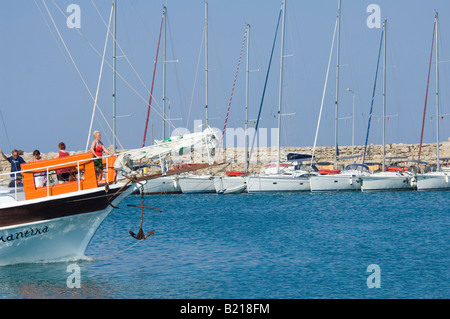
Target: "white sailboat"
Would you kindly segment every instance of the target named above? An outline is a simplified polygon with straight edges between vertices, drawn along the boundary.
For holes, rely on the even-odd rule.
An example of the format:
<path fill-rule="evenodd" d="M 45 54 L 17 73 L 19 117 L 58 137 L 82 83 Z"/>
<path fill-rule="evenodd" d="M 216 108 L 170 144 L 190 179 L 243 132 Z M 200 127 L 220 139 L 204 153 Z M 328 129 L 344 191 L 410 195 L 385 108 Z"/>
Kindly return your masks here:
<path fill-rule="evenodd" d="M 441 170 L 440 164 L 439 151 L 439 122 L 440 118 L 439 113 L 439 101 L 440 103 L 439 94 L 439 57 L 438 34 L 438 12 L 436 12 L 435 17 L 435 34 L 436 62 L 436 137 L 436 164 L 437 171 L 421 174 L 417 174 L 416 179 L 417 186 L 417 190 L 450 190 L 450 172 Z M 420 150 L 419 152 L 419 162 L 420 160 Z"/>
<path fill-rule="evenodd" d="M 181 189 L 182 193 L 188 194 L 197 193 L 215 193 L 216 191 L 214 184 L 214 178 L 212 175 L 208 174 L 197 175 L 193 174 L 186 174 L 178 176 L 178 184 Z M 208 115 L 208 19 L 208 4 L 209 3 L 205 2 L 205 22 L 204 26 L 205 38 L 205 109 L 206 113 L 205 122 L 205 128 L 209 130 Z"/>
<path fill-rule="evenodd" d="M 258 175 L 249 175 L 247 182 L 247 189 L 248 193 L 271 192 L 310 192 L 310 177 L 317 174 L 315 171 L 303 169 L 294 170 L 298 165 L 294 164 L 288 168 L 278 170 L 278 173 L 274 174 L 266 174 L 262 173 Z"/>
<path fill-rule="evenodd" d="M 361 176 L 370 174 L 367 165 L 355 164 L 349 165 L 342 171 L 337 170 L 338 142 L 337 144 L 338 128 L 338 108 L 339 78 L 340 56 L 340 31 L 341 9 L 341 0 L 338 0 L 338 10 L 336 23 L 337 43 L 336 57 L 337 61 L 336 66 L 335 116 L 335 143 L 334 166 L 334 170 L 338 172 L 337 174 L 310 176 L 310 187 L 312 192 L 335 191 L 357 191 L 361 189 Z M 317 130 L 316 132 L 316 140 L 317 138 Z M 319 122 L 320 120 L 320 114 L 319 116 Z"/>
<path fill-rule="evenodd" d="M 385 156 L 385 133 L 386 111 L 386 59 L 387 21 L 385 18 L 383 27 L 384 39 L 383 83 L 383 134 L 383 159 L 381 172 L 375 172 L 370 175 L 365 176 L 361 176 L 361 191 L 367 192 L 368 191 L 381 191 L 404 190 L 413 190 L 412 182 L 413 176 L 409 171 L 398 170 L 394 171 L 390 171 L 386 169 Z"/>
<path fill-rule="evenodd" d="M 367 166 L 362 164 L 349 164 L 344 170 L 337 174 L 325 175 L 312 176 L 310 179 L 311 189 L 312 192 L 353 191 L 357 191 L 361 190 L 361 177 L 365 176 L 370 174 Z"/>
<path fill-rule="evenodd" d="M 156 179 L 149 180 L 144 186 L 142 190 L 142 194 L 146 195 L 157 194 L 174 194 L 181 193 L 181 189 L 177 181 L 176 177 L 171 176 L 163 176 Z M 164 39 L 163 48 L 163 106 L 162 110 L 163 116 L 163 130 L 162 135 L 164 141 L 166 138 L 165 122 L 166 122 L 165 114 L 166 106 L 166 94 L 165 90 L 166 84 L 166 42 L 166 18 L 167 8 L 165 5 L 163 8 L 163 41 Z M 161 158 L 160 161 L 161 170 L 164 175 L 166 170 L 166 162 L 165 158 Z"/>
<path fill-rule="evenodd" d="M 307 170 L 302 170 L 288 171 L 281 168 L 280 161 L 281 116 L 282 102 L 283 74 L 284 50 L 285 27 L 286 5 L 286 0 L 282 0 L 282 21 L 281 44 L 280 67 L 279 95 L 278 112 L 278 147 L 276 167 L 276 172 L 271 172 L 265 171 L 258 175 L 249 175 L 247 183 L 247 193 L 270 192 L 283 192 L 310 191 L 309 177 L 313 174 L 317 174 L 315 172 Z M 297 167 L 296 165 L 292 165 L 293 167 Z"/>
<path fill-rule="evenodd" d="M 240 172 L 232 171 L 227 171 L 225 175 L 217 176 L 214 177 L 214 185 L 215 189 L 218 194 L 235 194 L 242 193 L 247 191 L 248 160 L 248 122 L 249 82 L 249 54 L 250 32 L 250 24 L 247 24 L 246 31 L 246 96 L 245 111 L 244 144 L 244 171 Z"/>

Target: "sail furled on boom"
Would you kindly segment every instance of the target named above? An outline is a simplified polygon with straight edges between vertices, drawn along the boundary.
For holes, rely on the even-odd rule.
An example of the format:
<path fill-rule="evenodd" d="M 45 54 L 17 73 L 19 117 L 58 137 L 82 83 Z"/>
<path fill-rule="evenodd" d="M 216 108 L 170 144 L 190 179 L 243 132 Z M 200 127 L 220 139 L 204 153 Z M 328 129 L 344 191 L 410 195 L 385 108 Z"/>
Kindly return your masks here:
<path fill-rule="evenodd" d="M 164 140 L 159 141 L 155 140 L 155 144 L 150 146 L 121 152 L 118 156 L 114 166 L 115 170 L 123 170 L 130 173 L 131 168 L 126 164 L 130 161 L 138 161 L 143 159 L 156 160 L 166 157 L 170 155 L 175 156 L 179 156 L 189 154 L 193 152 L 198 155 L 205 156 L 210 164 L 214 163 L 214 159 L 218 145 L 218 140 L 217 135 L 209 126 L 203 131 L 177 136 L 173 136 Z"/>

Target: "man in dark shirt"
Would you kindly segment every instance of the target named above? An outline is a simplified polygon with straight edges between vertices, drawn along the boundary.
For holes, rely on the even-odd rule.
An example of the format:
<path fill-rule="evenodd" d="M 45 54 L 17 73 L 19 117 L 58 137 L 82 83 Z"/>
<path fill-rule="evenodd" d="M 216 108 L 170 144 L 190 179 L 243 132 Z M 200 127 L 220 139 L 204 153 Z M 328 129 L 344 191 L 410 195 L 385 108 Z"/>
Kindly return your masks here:
<path fill-rule="evenodd" d="M 13 150 L 12 151 L 12 156 L 8 157 L 4 155 L 1 149 L 0 150 L 0 154 L 1 154 L 3 158 L 11 163 L 11 173 L 17 172 L 21 171 L 21 165 L 22 163 L 26 163 L 24 159 L 20 156 L 19 155 L 19 151 L 15 149 Z M 15 174 L 11 174 L 11 177 L 16 178 L 16 180 L 21 180 L 22 176 L 20 172 Z M 14 187 L 14 180 L 10 182 L 9 187 Z"/>

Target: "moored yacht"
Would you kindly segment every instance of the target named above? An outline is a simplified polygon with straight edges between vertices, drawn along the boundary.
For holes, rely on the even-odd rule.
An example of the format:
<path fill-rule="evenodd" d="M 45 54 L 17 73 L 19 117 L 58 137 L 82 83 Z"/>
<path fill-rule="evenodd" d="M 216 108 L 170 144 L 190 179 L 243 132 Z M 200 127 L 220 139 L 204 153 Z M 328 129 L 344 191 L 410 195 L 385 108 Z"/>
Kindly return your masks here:
<path fill-rule="evenodd" d="M 450 172 L 438 171 L 440 172 L 432 172 L 423 174 L 419 174 L 416 176 L 417 182 L 417 190 L 421 191 L 426 190 L 446 190 L 450 189 Z"/>
<path fill-rule="evenodd" d="M 376 172 L 370 175 L 364 176 L 361 177 L 361 190 L 365 192 L 370 191 L 386 191 L 409 190 L 413 190 L 414 186 L 414 176 L 411 172 L 407 171 L 386 171 L 384 172 Z"/>
<path fill-rule="evenodd" d="M 438 25 L 439 19 L 438 12 L 436 12 L 435 17 L 434 30 L 433 35 L 436 37 L 432 39 L 435 40 L 436 56 L 436 117 L 435 115 L 436 123 L 436 171 L 421 174 L 417 174 L 416 178 L 417 180 L 417 190 L 450 190 L 450 186 L 449 179 L 450 173 L 447 169 L 442 171 L 441 167 L 439 153 L 439 126 L 440 118 L 439 107 L 440 103 L 439 96 L 439 63 L 438 30 L 439 30 Z M 418 158 L 420 164 L 420 152 L 422 143 L 423 131 L 425 122 L 426 106 L 425 102 L 425 108 L 422 129 L 422 134 L 421 138 Z M 430 59 L 430 69 L 431 67 L 431 57 Z"/>
<path fill-rule="evenodd" d="M 280 163 L 279 165 L 271 164 L 265 167 L 259 175 L 249 175 L 247 182 L 247 193 L 268 192 L 308 192 L 311 190 L 310 185 L 310 177 L 319 175 L 316 166 L 309 166 L 301 164 L 303 160 L 311 161 L 311 155 L 303 154 L 289 153 L 286 158 L 289 162 Z"/>
<path fill-rule="evenodd" d="M 312 192 L 328 192 L 351 191 L 357 191 L 361 190 L 361 177 L 370 175 L 369 170 L 367 166 L 362 164 L 349 164 L 344 170 L 337 174 L 333 174 L 313 176 L 310 177 L 310 186 Z"/>
<path fill-rule="evenodd" d="M 182 174 L 178 176 L 178 183 L 182 193 L 186 194 L 207 193 L 215 193 L 216 191 L 214 184 L 214 176 L 207 174 L 198 175 L 189 173 L 187 174 Z"/>
<path fill-rule="evenodd" d="M 247 191 L 247 186 L 248 174 L 243 171 L 227 171 L 225 176 L 214 176 L 214 185 L 215 189 L 218 194 L 235 194 L 242 193 Z"/>

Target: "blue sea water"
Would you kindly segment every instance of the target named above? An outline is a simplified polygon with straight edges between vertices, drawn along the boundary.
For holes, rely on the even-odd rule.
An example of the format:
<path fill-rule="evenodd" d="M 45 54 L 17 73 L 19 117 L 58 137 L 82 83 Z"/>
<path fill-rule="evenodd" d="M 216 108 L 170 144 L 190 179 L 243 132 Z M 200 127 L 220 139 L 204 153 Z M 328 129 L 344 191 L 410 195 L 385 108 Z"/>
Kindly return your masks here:
<path fill-rule="evenodd" d="M 162 208 L 161 214 L 154 210 L 144 210 L 144 232 L 154 229 L 156 234 L 143 241 L 137 241 L 128 234 L 129 230 L 138 233 L 141 210 L 126 204 L 140 204 L 141 196 L 129 196 L 103 223 L 90 243 L 84 260 L 20 265 L 0 267 L 0 299 L 47 298 L 199 299 L 250 299 L 359 298 L 368 299 L 391 298 L 446 298 L 450 297 L 449 252 L 449 224 L 450 192 L 432 192 L 338 193 L 316 194 L 307 193 L 218 195 L 214 194 L 192 195 L 157 195 L 144 197 L 144 205 Z M 69 288 L 66 281 L 72 272 L 67 268 L 75 263 L 79 268 L 79 288 Z M 369 288 L 368 279 L 373 273 L 367 268 L 374 264 L 379 266 L 379 288 Z"/>

